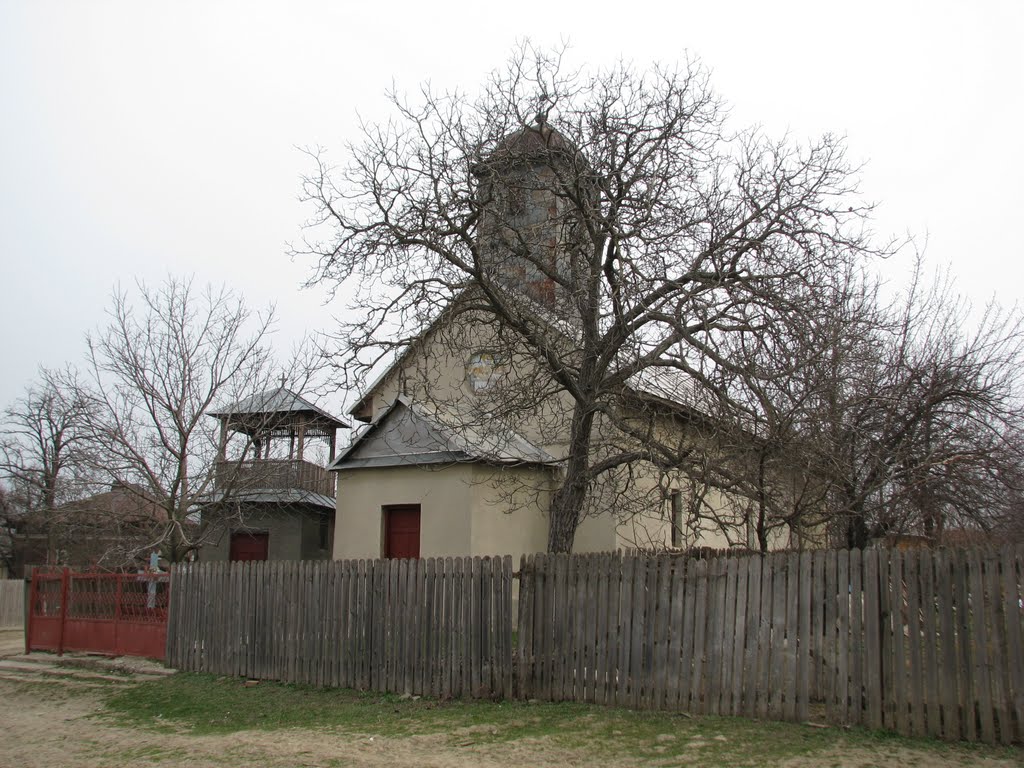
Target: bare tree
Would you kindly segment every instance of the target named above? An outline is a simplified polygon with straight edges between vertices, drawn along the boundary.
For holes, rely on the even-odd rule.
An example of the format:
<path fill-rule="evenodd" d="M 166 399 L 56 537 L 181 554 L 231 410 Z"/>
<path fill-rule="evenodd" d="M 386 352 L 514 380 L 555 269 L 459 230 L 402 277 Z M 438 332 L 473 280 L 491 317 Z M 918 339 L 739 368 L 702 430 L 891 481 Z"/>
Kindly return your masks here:
<path fill-rule="evenodd" d="M 71 483 L 84 467 L 83 454 L 86 437 L 84 428 L 87 421 L 88 401 L 81 396 L 77 386 L 77 376 L 72 370 L 58 372 L 42 369 L 39 383 L 31 386 L 25 394 L 4 411 L 3 438 L 0 442 L 0 469 L 19 503 L 27 509 L 51 509 L 81 492 Z"/>
<path fill-rule="evenodd" d="M 970 307 L 955 293 L 947 276 L 926 283 L 920 264 L 903 298 L 884 310 L 870 332 L 858 340 L 860 352 L 835 369 L 834 396 L 819 416 L 820 431 L 815 443 L 828 452 L 826 471 L 830 486 L 830 516 L 836 523 L 837 538 L 846 545 L 861 547 L 874 538 L 888 534 L 915 533 L 939 540 L 946 525 L 991 527 L 1014 493 L 1014 469 L 1023 459 L 1017 439 L 1021 426 L 1021 366 L 1024 361 L 1024 322 L 1019 314 L 989 307 L 978 324 L 969 324 Z"/>
<path fill-rule="evenodd" d="M 171 562 L 178 562 L 200 546 L 213 515 L 224 513 L 231 487 L 215 483 L 220 435 L 218 424 L 206 414 L 211 406 L 235 402 L 268 389 L 271 378 L 271 356 L 267 344 L 273 321 L 273 309 L 254 313 L 238 295 L 224 288 L 197 288 L 191 280 L 168 279 L 156 289 L 139 284 L 136 303 L 125 291 L 114 292 L 108 327 L 88 337 L 89 382 L 83 390 L 91 401 L 90 436 L 96 445 L 96 469 L 159 508 L 163 518 L 146 546 L 160 549 Z"/>
<path fill-rule="evenodd" d="M 38 381 L 27 389 L 26 393 L 4 410 L 2 432 L 0 436 L 0 472 L 4 493 L 2 525 L 8 530 L 23 533 L 30 527 L 36 534 L 47 539 L 47 551 L 52 549 L 50 535 L 60 522 L 57 510 L 64 504 L 96 489 L 95 476 L 89 472 L 87 428 L 90 402 L 80 394 L 76 372 L 70 369 L 58 371 L 42 369 Z M 6 558 L 10 561 L 14 551 L 7 551 Z"/>
<path fill-rule="evenodd" d="M 509 424 L 538 408 L 537 395 L 563 398 L 566 442 L 550 517 L 549 550 L 566 551 L 602 477 L 629 475 L 628 467 L 641 461 L 670 471 L 694 456 L 695 442 L 666 438 L 658 420 L 682 418 L 678 397 L 657 397 L 642 382 L 674 378 L 679 394 L 699 386 L 705 397 L 730 399 L 721 372 L 733 369 L 728 340 L 736 333 L 780 334 L 802 309 L 793 303 L 796 284 L 809 294 L 828 276 L 875 252 L 861 229 L 871 206 L 856 199 L 856 183 L 841 141 L 829 135 L 807 146 L 766 137 L 756 130 L 729 133 L 722 106 L 699 63 L 637 72 L 624 63 L 595 74 L 571 71 L 560 54 L 537 51 L 527 45 L 514 52 L 506 68 L 493 74 L 476 99 L 424 89 L 413 101 L 394 93 L 395 118 L 385 124 L 366 124 L 364 143 L 349 148 L 349 163 L 334 170 L 314 151 L 315 172 L 304 181 L 305 198 L 317 207 L 311 230 L 327 229 L 297 250 L 317 259 L 312 281 L 354 289 L 354 320 L 343 327 L 344 368 L 358 377 L 382 357 L 413 344 L 441 307 L 451 314 L 471 313 L 509 341 L 508 353 L 529 364 L 537 391 L 494 405 L 490 423 Z"/>

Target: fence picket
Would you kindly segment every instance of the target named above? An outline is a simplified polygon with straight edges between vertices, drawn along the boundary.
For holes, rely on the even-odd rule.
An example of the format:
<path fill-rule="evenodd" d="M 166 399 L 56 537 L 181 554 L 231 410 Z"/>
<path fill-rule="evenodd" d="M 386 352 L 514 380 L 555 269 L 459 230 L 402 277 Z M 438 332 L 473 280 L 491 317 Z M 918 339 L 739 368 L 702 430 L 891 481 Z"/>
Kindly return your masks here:
<path fill-rule="evenodd" d="M 959 688 L 964 738 L 971 741 L 977 740 L 976 705 L 976 693 L 972 663 L 970 623 L 969 568 L 965 555 L 961 550 L 953 554 L 953 579 L 956 610 L 959 659 L 960 683 Z"/>
<path fill-rule="evenodd" d="M 956 642 L 952 569 L 953 564 L 947 550 L 941 549 L 936 554 L 936 579 L 938 586 L 936 593 L 939 623 L 941 628 L 940 638 L 941 642 L 940 689 L 942 700 L 942 736 L 948 740 L 959 740 L 963 731 L 961 727 L 961 712 L 958 675 L 957 670 L 957 646 Z"/>
<path fill-rule="evenodd" d="M 991 744 L 995 742 L 995 723 L 993 719 L 988 645 L 989 641 L 987 622 L 988 618 L 981 557 L 977 549 L 968 555 L 971 622 L 971 630 L 970 643 L 973 651 L 975 695 L 973 699 L 977 707 L 982 741 Z"/>
<path fill-rule="evenodd" d="M 1006 716 L 1008 712 L 1007 699 L 1004 689 L 1009 677 L 1009 671 L 1004 657 L 1005 637 L 1002 630 L 1004 623 L 1002 615 L 1003 605 L 1000 580 L 998 555 L 994 550 L 985 551 L 982 561 L 986 598 L 985 611 L 988 622 L 989 650 L 991 662 L 989 678 L 991 694 L 991 706 L 996 734 L 1000 742 L 1006 745 L 1011 743 L 1013 727 Z"/>
<path fill-rule="evenodd" d="M 908 698 L 910 709 L 910 732 L 915 736 L 923 736 L 926 731 L 925 715 L 923 703 L 922 652 L 920 570 L 920 559 L 916 552 L 910 551 L 904 556 L 904 580 L 906 585 L 907 623 L 907 633 L 909 649 L 909 671 Z M 926 641 L 934 643 L 934 636 Z"/>
<path fill-rule="evenodd" d="M 1004 609 L 1004 617 L 1009 667 L 1008 681 L 1012 691 L 1007 697 L 1007 720 L 1017 723 L 1014 738 L 1018 741 L 1024 741 L 1024 644 L 1022 640 L 1021 616 L 1022 594 L 1020 587 L 1021 574 L 1020 565 L 1021 560 L 1020 549 L 1014 550 L 1013 546 L 1005 546 L 1001 553 L 1001 569 Z"/>
<path fill-rule="evenodd" d="M 754 717 L 756 713 L 758 685 L 758 654 L 761 618 L 762 573 L 764 557 L 759 554 L 748 559 L 748 572 L 749 580 L 748 587 L 744 671 L 745 686 L 743 714 L 749 717 Z"/>
<path fill-rule="evenodd" d="M 941 736 L 941 706 L 938 664 L 938 655 L 941 638 L 939 634 L 937 617 L 938 613 L 934 573 L 934 557 L 930 556 L 919 559 L 923 629 L 923 668 L 924 687 L 923 698 L 926 711 L 926 731 L 929 736 L 936 738 Z"/>

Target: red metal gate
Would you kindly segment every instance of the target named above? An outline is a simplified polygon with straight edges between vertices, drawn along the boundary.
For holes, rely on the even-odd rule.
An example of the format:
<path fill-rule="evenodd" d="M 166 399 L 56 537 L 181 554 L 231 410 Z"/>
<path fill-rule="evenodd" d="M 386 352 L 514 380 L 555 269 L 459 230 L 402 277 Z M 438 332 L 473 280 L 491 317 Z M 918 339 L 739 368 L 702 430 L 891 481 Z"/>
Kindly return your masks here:
<path fill-rule="evenodd" d="M 56 652 L 72 651 L 91 652 L 115 656 L 126 655 L 165 659 L 168 608 L 170 592 L 170 574 L 79 573 L 64 569 L 56 573 L 35 568 L 32 575 L 29 616 L 26 638 L 26 651 L 40 650 Z"/>

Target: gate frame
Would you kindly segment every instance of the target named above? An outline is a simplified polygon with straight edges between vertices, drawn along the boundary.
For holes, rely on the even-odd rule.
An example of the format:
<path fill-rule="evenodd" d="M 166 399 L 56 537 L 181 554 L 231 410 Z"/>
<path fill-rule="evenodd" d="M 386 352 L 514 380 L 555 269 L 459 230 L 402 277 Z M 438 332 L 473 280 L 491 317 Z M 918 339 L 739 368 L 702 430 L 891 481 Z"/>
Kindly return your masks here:
<path fill-rule="evenodd" d="M 61 656 L 67 650 L 114 656 L 131 655 L 166 660 L 166 640 L 170 600 L 171 572 L 151 573 L 115 573 L 75 572 L 66 566 L 62 568 L 59 575 L 46 572 L 45 568 L 35 567 L 32 572 L 25 635 L 25 652 L 29 653 L 34 650 L 54 652 Z M 73 630 L 84 624 L 79 638 L 72 630 L 69 644 L 69 616 L 73 611 L 70 586 L 74 578 L 91 579 L 96 583 L 114 581 L 113 604 L 113 618 L 83 617 L 70 616 Z M 160 601 L 161 606 L 146 607 L 147 620 L 139 621 L 124 617 L 122 608 L 125 581 L 133 583 L 167 584 L 165 595 Z M 40 583 L 46 581 L 52 582 L 60 579 L 60 601 L 57 616 L 37 613 Z M 96 642 L 96 632 L 86 630 L 91 625 L 92 630 L 105 629 L 100 635 L 109 637 L 108 642 Z"/>

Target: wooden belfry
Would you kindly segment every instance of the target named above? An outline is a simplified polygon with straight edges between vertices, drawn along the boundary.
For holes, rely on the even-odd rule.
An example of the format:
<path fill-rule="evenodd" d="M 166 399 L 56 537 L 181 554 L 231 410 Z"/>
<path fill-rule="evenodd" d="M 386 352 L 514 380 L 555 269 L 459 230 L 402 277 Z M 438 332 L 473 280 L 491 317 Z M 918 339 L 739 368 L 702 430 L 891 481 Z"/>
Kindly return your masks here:
<path fill-rule="evenodd" d="M 220 421 L 218 463 L 231 466 L 230 478 L 234 481 L 240 480 L 240 475 L 248 475 L 252 479 L 247 485 L 258 484 L 263 487 L 284 488 L 288 486 L 324 494 L 326 484 L 333 485 L 333 480 L 321 465 L 307 461 L 304 457 L 308 441 L 315 439 L 324 440 L 328 446 L 328 465 L 336 456 L 336 429 L 347 428 L 348 424 L 314 405 L 285 386 L 282 376 L 282 386 L 244 399 L 209 414 Z M 233 433 L 247 436 L 245 455 L 239 460 L 227 460 L 228 441 Z M 286 458 L 281 450 L 272 453 L 272 446 L 282 448 L 287 443 Z M 218 472 L 218 480 L 229 475 Z"/>

